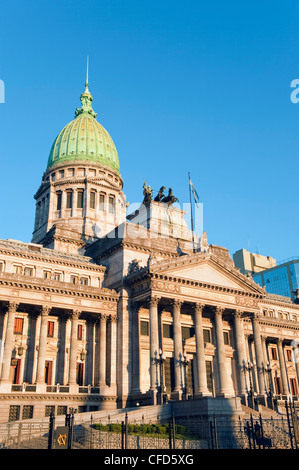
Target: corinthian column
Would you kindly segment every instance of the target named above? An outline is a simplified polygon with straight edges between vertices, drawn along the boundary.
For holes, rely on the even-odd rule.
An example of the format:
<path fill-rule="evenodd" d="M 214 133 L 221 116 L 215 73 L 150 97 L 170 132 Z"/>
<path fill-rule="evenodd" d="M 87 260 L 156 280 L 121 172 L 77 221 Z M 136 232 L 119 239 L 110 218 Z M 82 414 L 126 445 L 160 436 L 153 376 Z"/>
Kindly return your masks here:
<path fill-rule="evenodd" d="M 281 376 L 283 395 L 285 395 L 289 394 L 288 381 L 285 360 L 283 348 L 282 339 L 278 338 L 277 342 L 278 346 L 279 359 Z"/>
<path fill-rule="evenodd" d="M 5 337 L 4 343 L 3 358 L 3 363 L 1 379 L 1 383 L 10 383 L 10 377 L 11 357 L 13 345 L 13 336 L 14 326 L 15 314 L 18 307 L 18 304 L 14 302 L 10 302 L 8 307 L 7 314 L 7 321 Z"/>
<path fill-rule="evenodd" d="M 196 359 L 197 369 L 198 387 L 195 391 L 195 396 L 204 396 L 211 395 L 211 393 L 208 389 L 207 385 L 206 366 L 205 360 L 204 339 L 202 323 L 202 314 L 203 306 L 197 302 L 194 307 L 195 338 L 196 344 Z"/>
<path fill-rule="evenodd" d="M 77 353 L 78 331 L 78 320 L 81 312 L 76 310 L 74 310 L 71 315 L 71 334 L 70 343 L 69 366 L 69 379 L 68 381 L 69 385 L 76 385 L 76 380 L 77 358 Z"/>
<path fill-rule="evenodd" d="M 182 389 L 182 360 L 183 356 L 182 343 L 181 320 L 181 306 L 183 302 L 179 300 L 173 300 L 173 324 L 174 346 L 174 380 L 175 384 L 173 398 L 177 399 L 181 399 Z"/>
<path fill-rule="evenodd" d="M 41 319 L 40 324 L 39 345 L 38 350 L 37 367 L 36 384 L 45 384 L 45 361 L 46 357 L 47 339 L 47 328 L 48 316 L 51 308 L 47 306 L 42 306 L 40 310 L 40 315 Z"/>
<path fill-rule="evenodd" d="M 245 367 L 246 363 L 245 348 L 245 340 L 244 335 L 242 315 L 242 311 L 235 311 L 233 314 L 234 319 L 235 333 L 236 346 L 237 354 L 237 369 L 239 381 L 239 395 L 245 396 L 246 392 Z"/>
<path fill-rule="evenodd" d="M 99 369 L 99 386 L 105 386 L 106 384 L 106 335 L 107 323 L 107 319 L 106 315 L 101 314 L 99 318 L 100 326 L 100 343 L 99 352 L 100 356 Z"/>
<path fill-rule="evenodd" d="M 158 317 L 158 306 L 159 298 L 151 298 L 149 302 L 149 312 L 150 334 L 150 390 L 156 391 L 158 388 L 158 383 L 159 383 L 157 375 L 158 373 L 157 362 L 159 347 Z"/>
<path fill-rule="evenodd" d="M 264 370 L 263 353 L 262 342 L 261 338 L 259 318 L 259 314 L 254 313 L 252 319 L 253 329 L 253 333 L 255 349 L 256 362 L 257 370 L 257 374 L 259 390 L 259 395 L 264 396 L 265 394 Z"/>
<path fill-rule="evenodd" d="M 224 309 L 225 308 L 217 307 L 215 309 L 215 326 L 216 338 L 217 350 L 216 348 L 217 355 L 218 375 L 219 379 L 218 396 L 232 396 L 233 394 L 228 382 L 228 375 L 227 370 L 225 350 L 223 330 L 223 321 L 222 317 Z"/>
<path fill-rule="evenodd" d="M 132 359 L 133 357 L 132 366 L 132 392 L 136 394 L 140 393 L 140 347 L 139 340 L 140 336 L 139 331 L 140 326 L 139 325 L 139 313 L 140 305 L 138 302 L 134 302 L 131 306 L 132 320 Z"/>

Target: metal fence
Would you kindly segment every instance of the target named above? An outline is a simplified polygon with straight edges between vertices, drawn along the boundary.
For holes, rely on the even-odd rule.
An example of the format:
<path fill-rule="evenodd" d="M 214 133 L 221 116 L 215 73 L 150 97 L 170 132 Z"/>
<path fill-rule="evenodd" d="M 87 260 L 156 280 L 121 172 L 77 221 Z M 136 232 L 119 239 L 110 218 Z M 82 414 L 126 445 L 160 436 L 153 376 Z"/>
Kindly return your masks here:
<path fill-rule="evenodd" d="M 95 421 L 91 413 L 89 421 L 75 423 L 74 414 L 66 414 L 64 422 L 56 420 L 55 416 L 51 415 L 48 421 L 38 423 L 28 420 L 0 425 L 0 448 L 5 449 L 126 449 L 295 449 L 299 448 L 298 415 L 292 405 L 286 403 L 286 414 L 280 419 L 266 419 L 258 415 L 233 420 L 219 417 L 190 417 L 180 418 L 173 415 L 167 420 L 151 422 L 146 422 L 144 418 L 138 420 L 131 419 L 127 413 L 122 421 L 112 420 L 108 417 L 105 421 Z"/>

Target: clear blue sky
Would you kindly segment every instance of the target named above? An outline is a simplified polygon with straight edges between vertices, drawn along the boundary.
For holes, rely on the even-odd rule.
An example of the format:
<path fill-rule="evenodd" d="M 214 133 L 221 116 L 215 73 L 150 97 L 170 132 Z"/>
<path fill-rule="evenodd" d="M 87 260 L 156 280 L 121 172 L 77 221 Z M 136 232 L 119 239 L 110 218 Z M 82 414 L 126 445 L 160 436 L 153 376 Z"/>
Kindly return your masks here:
<path fill-rule="evenodd" d="M 299 77 L 299 9 L 297 1 L 199 1 L 154 0 L 32 1 L 10 0 L 2 3 L 0 18 L 0 78 L 5 84 L 5 103 L 0 104 L 0 237 L 30 241 L 34 222 L 35 203 L 33 196 L 39 186 L 52 143 L 58 133 L 74 116 L 85 81 L 86 55 L 90 58 L 89 83 L 98 119 L 111 135 L 117 147 L 127 200 L 131 203 L 141 201 L 143 180 L 157 190 L 161 185 L 171 186 L 181 203 L 188 202 L 188 171 L 191 176 L 204 207 L 204 227 L 211 243 L 227 247 L 231 254 L 242 247 L 272 256 L 279 260 L 298 255 L 298 193 L 299 105 L 290 101 L 290 82 Z"/>

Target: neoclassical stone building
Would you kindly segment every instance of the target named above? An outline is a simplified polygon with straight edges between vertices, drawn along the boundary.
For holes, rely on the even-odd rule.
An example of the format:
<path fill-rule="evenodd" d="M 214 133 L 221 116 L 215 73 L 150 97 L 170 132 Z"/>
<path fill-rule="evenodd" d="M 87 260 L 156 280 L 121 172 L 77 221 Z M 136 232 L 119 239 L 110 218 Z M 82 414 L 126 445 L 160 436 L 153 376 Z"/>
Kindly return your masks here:
<path fill-rule="evenodd" d="M 183 210 L 172 204 L 146 196 L 138 210 L 128 216 L 117 151 L 110 136 L 97 120 L 92 107 L 92 97 L 87 83 L 81 98 L 81 108 L 76 108 L 75 119 L 65 126 L 55 139 L 41 183 L 35 195 L 36 212 L 32 243 L 25 243 L 14 240 L 0 240 L 0 331 L 1 345 L 0 384 L 0 421 L 4 421 L 63 414 L 72 407 L 80 412 L 146 404 L 157 404 L 172 400 L 231 398 L 247 405 L 254 395 L 266 406 L 272 406 L 273 397 L 298 399 L 298 373 L 299 305 L 286 298 L 269 294 L 252 280 L 236 269 L 227 249 L 208 243 L 205 233 L 194 241 L 185 221 Z"/>

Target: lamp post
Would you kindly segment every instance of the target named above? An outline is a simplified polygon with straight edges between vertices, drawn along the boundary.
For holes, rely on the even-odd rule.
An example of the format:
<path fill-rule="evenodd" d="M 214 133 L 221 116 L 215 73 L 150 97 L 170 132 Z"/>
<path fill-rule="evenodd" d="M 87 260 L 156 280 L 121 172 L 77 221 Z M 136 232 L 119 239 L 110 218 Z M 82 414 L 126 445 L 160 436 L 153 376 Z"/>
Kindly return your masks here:
<path fill-rule="evenodd" d="M 272 369 L 271 365 L 269 361 L 268 360 L 265 369 L 266 374 L 267 372 L 268 378 L 269 396 L 269 400 L 270 408 L 274 409 L 273 408 L 273 393 L 272 382 L 272 378 L 271 373 Z"/>
<path fill-rule="evenodd" d="M 159 353 L 157 360 L 160 366 L 160 389 L 161 399 L 161 403 L 163 403 L 165 398 L 166 392 L 165 388 L 164 373 L 164 364 L 166 360 L 166 357 L 161 349 L 160 348 Z"/>
<path fill-rule="evenodd" d="M 249 375 L 250 387 L 249 396 L 250 394 L 251 400 L 251 406 L 253 409 L 254 400 L 254 396 L 253 398 L 254 393 L 253 388 L 252 378 L 251 374 L 253 366 L 252 362 L 249 359 L 247 362 L 247 365 L 244 366 Z"/>
<path fill-rule="evenodd" d="M 189 391 L 188 389 L 187 372 L 188 365 L 190 361 L 189 357 L 187 356 L 186 351 L 184 351 L 182 359 L 183 367 L 184 365 L 184 372 L 185 390 L 185 397 L 187 400 Z"/>

